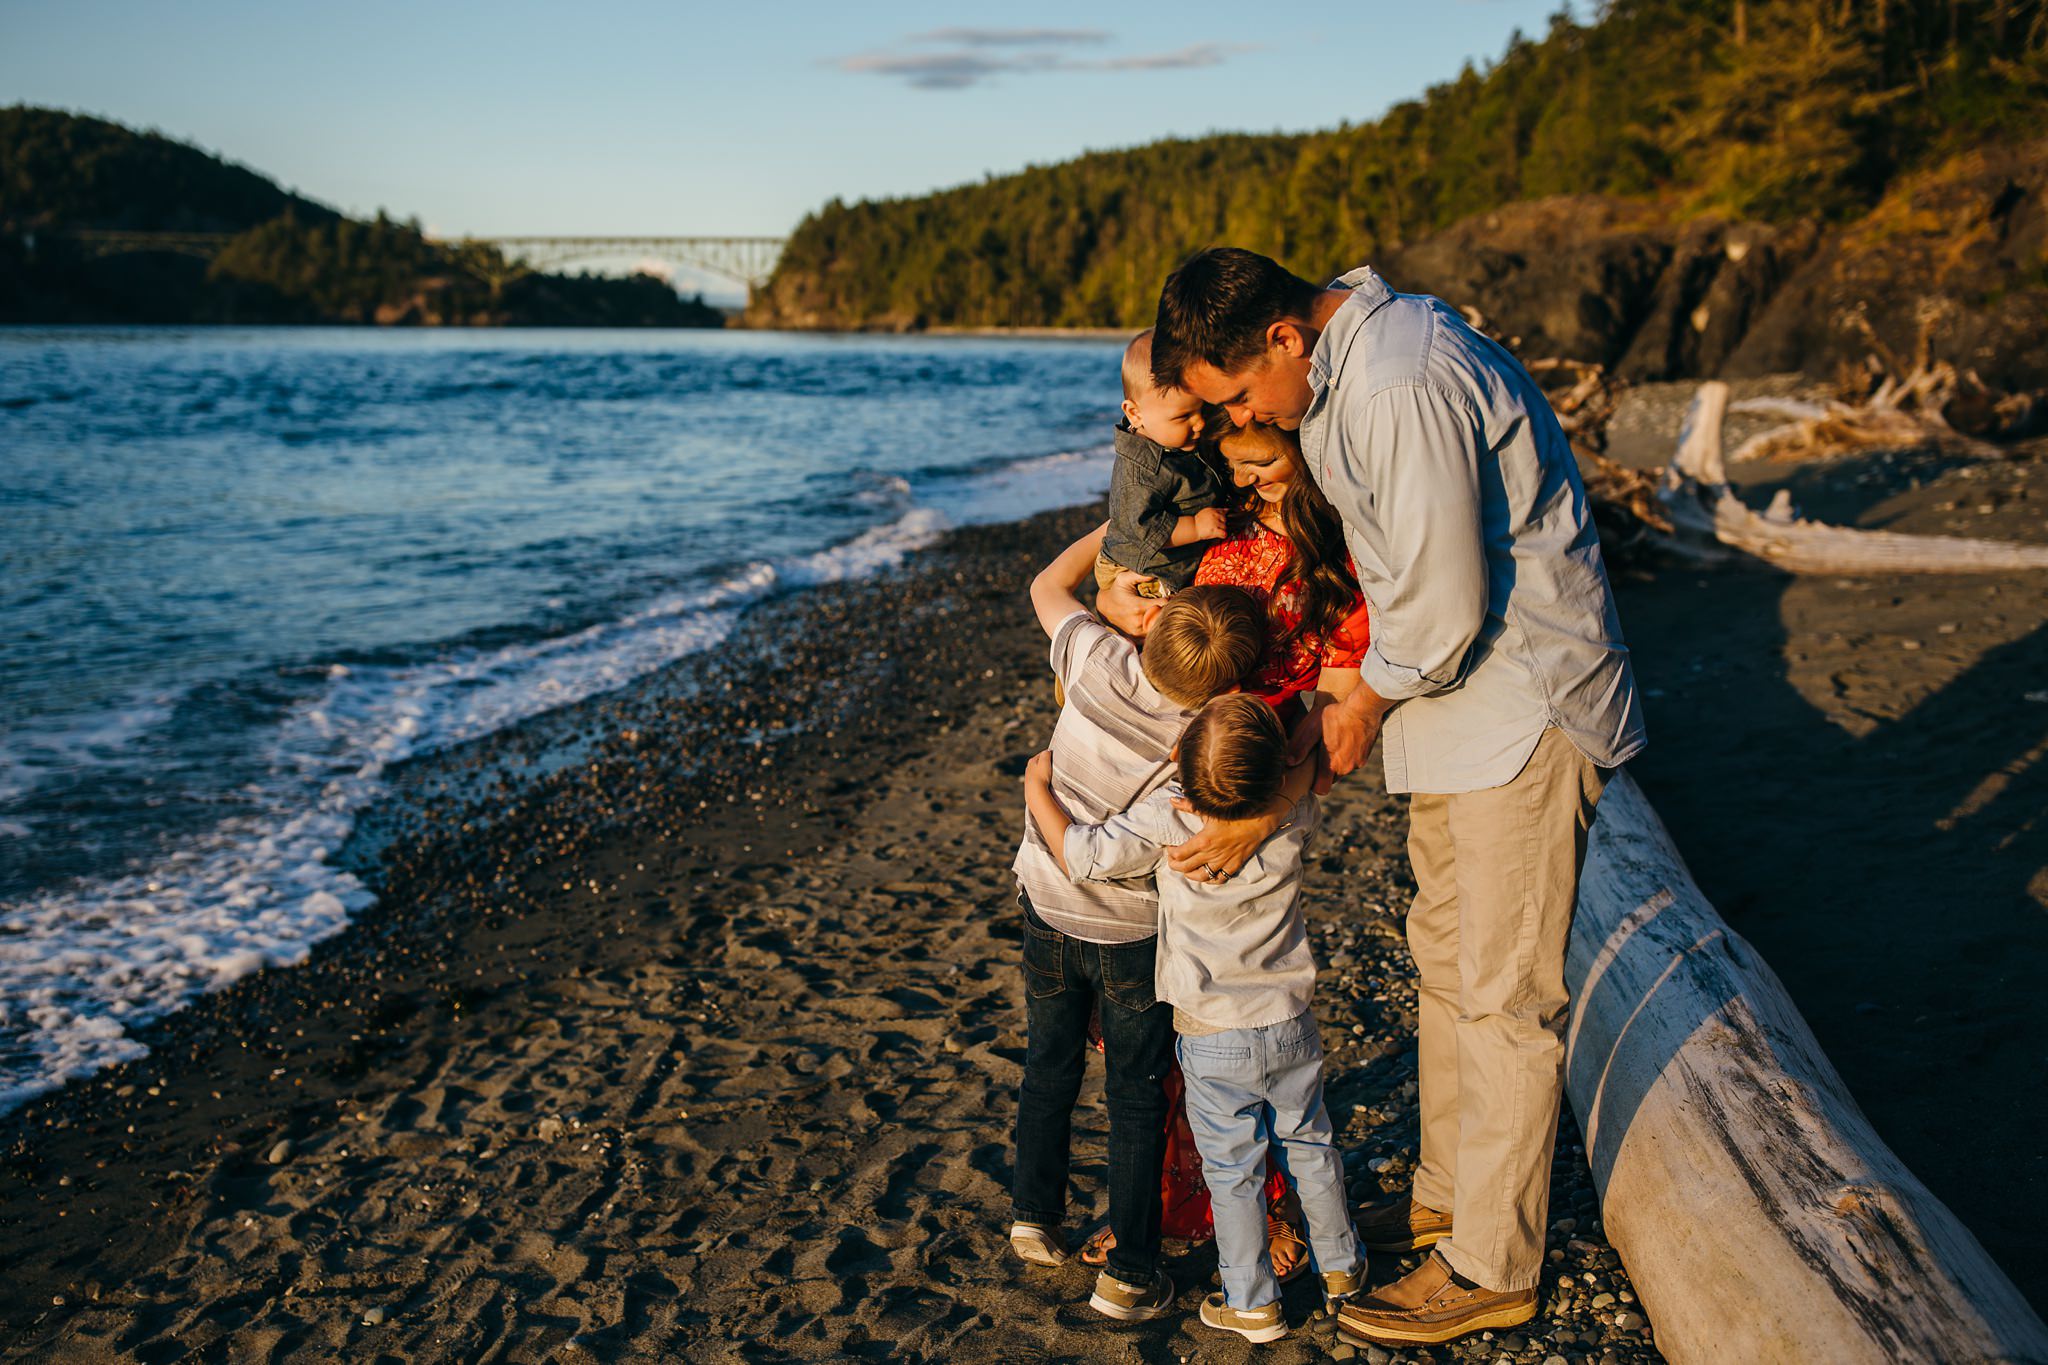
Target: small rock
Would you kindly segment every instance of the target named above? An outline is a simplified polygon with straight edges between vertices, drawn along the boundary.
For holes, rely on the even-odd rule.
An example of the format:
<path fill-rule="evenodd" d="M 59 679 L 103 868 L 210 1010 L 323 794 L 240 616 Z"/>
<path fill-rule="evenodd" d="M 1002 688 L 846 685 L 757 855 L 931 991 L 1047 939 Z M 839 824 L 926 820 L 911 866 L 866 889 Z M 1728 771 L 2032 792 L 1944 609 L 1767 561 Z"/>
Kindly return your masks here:
<path fill-rule="evenodd" d="M 1553 1354 L 1545 1358 L 1543 1365 L 1569 1365 L 1569 1363 L 1563 1355 Z"/>
<path fill-rule="evenodd" d="M 1596 1309 L 1602 1309 L 1610 1307 L 1617 1303 L 1613 1293 L 1603 1292 L 1595 1295 L 1591 1301 L 1592 1307 Z"/>
<path fill-rule="evenodd" d="M 387 1312 L 382 1306 L 370 1308 L 363 1313 L 361 1320 L 365 1326 L 374 1326 L 382 1324 L 386 1320 Z"/>
<path fill-rule="evenodd" d="M 1348 1361 L 1354 1359 L 1357 1353 L 1356 1348 L 1347 1343 L 1339 1342 L 1328 1349 L 1331 1359 L 1342 1361 Z"/>
<path fill-rule="evenodd" d="M 1370 1365 L 1389 1365 L 1394 1358 L 1391 1352 L 1377 1346 L 1369 1346 L 1365 1352 L 1365 1358 Z"/>
<path fill-rule="evenodd" d="M 564 1125 L 560 1119 L 551 1116 L 540 1121 L 536 1129 L 536 1134 L 541 1142 L 552 1142 L 559 1138 L 564 1130 Z"/>
<path fill-rule="evenodd" d="M 1619 1330 L 1634 1332 L 1646 1325 L 1646 1321 L 1640 1314 L 1625 1310 L 1616 1314 L 1614 1324 Z"/>
<path fill-rule="evenodd" d="M 1392 1163 L 1388 1157 L 1373 1157 L 1366 1163 L 1369 1171 L 1376 1174 L 1381 1173 L 1388 1169 Z"/>
<path fill-rule="evenodd" d="M 293 1145 L 288 1139 L 280 1139 L 269 1149 L 266 1159 L 268 1163 L 274 1166 L 283 1164 L 289 1160 L 293 1154 Z"/>
<path fill-rule="evenodd" d="M 1502 1346 L 1511 1353 L 1519 1353 L 1526 1349 L 1528 1344 L 1525 1338 L 1519 1334 L 1511 1334 L 1502 1340 Z"/>

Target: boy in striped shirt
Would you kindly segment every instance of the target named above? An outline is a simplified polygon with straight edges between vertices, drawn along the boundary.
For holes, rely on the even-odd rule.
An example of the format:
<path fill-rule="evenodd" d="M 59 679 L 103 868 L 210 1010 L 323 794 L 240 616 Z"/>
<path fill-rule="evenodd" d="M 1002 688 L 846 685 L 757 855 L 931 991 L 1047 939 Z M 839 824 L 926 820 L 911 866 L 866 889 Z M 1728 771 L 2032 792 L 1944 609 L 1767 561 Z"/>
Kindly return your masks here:
<path fill-rule="evenodd" d="M 1173 1051 L 1172 1011 L 1153 991 L 1159 898 L 1151 877 L 1075 884 L 1029 819 L 1014 865 L 1024 917 L 1024 967 L 1029 1035 L 1018 1109 L 1011 1242 L 1018 1255 L 1035 1264 L 1060 1265 L 1068 1255 L 1062 1232 L 1067 1194 L 1072 1112 L 1082 1081 L 1089 1019 L 1100 1011 L 1109 1118 L 1108 1193 L 1115 1247 L 1089 1301 L 1098 1312 L 1125 1321 L 1153 1319 L 1171 1310 L 1175 1290 L 1158 1263 L 1165 1076 Z M 1257 599 L 1238 588 L 1202 585 L 1146 607 L 1135 621 L 1143 646 L 1091 616 L 1076 593 L 1094 574 L 1105 531 L 1100 529 L 1065 550 L 1031 585 L 1032 605 L 1051 642 L 1051 663 L 1066 696 L 1052 739 L 1052 786 L 1075 819 L 1099 824 L 1150 794 L 1171 777 L 1170 753 L 1187 723 L 1212 697 L 1235 690 L 1261 656 L 1267 622 Z"/>

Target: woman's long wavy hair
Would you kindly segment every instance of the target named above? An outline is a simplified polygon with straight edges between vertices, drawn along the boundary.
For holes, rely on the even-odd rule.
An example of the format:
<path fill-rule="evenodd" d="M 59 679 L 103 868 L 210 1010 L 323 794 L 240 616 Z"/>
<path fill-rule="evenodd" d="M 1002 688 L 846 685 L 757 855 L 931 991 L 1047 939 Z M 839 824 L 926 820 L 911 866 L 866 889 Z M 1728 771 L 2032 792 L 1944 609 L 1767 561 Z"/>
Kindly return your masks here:
<path fill-rule="evenodd" d="M 1277 507 L 1281 529 L 1294 550 L 1289 564 L 1276 585 L 1276 592 L 1291 583 L 1301 584 L 1302 617 L 1296 625 L 1272 639 L 1269 657 L 1282 658 L 1305 634 L 1328 638 L 1352 612 L 1361 590 L 1350 567 L 1341 518 L 1320 491 L 1305 464 L 1296 433 L 1259 423 L 1238 427 L 1216 408 L 1205 412 L 1205 444 L 1227 465 L 1222 449 L 1225 442 L 1256 441 L 1266 448 L 1281 451 L 1293 471 L 1288 487 Z M 1249 529 L 1267 505 L 1254 489 L 1248 488 L 1230 517 L 1232 534 Z"/>

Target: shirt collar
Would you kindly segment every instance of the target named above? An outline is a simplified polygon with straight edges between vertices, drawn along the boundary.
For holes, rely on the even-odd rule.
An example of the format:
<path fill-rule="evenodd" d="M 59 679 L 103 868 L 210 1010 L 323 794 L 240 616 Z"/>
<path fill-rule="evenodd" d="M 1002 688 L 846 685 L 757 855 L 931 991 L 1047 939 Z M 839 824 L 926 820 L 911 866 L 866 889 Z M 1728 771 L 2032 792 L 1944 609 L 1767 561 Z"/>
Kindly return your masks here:
<path fill-rule="evenodd" d="M 1120 421 L 1114 432 L 1113 445 L 1117 456 L 1134 462 L 1137 468 L 1146 473 L 1151 473 L 1161 468 L 1169 453 L 1159 444 L 1133 430 L 1127 419 Z"/>
<path fill-rule="evenodd" d="M 1328 287 L 1351 289 L 1351 297 L 1343 302 L 1323 330 L 1312 352 L 1308 380 L 1312 393 L 1319 396 L 1342 365 L 1345 355 L 1366 320 L 1394 297 L 1394 293 L 1370 266 L 1361 266 L 1336 278 Z"/>

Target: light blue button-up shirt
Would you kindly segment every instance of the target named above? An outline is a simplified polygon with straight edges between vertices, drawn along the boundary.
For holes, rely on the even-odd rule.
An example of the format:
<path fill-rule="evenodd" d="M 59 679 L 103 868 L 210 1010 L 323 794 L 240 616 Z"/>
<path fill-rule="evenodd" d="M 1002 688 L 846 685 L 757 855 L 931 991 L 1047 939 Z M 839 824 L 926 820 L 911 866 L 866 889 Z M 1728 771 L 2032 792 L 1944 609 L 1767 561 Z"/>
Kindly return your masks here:
<path fill-rule="evenodd" d="M 1566 438 L 1541 390 L 1513 357 L 1436 298 L 1395 293 L 1368 267 L 1335 282 L 1352 290 L 1316 343 L 1308 376 L 1314 399 L 1299 428 L 1307 466 L 1342 518 L 1371 616 L 1371 645 L 1362 665 L 1362 680 L 1382 697 L 1400 702 L 1387 717 L 1380 744 L 1389 790 L 1448 794 L 1501 786 L 1517 777 L 1546 727 L 1557 726 L 1597 765 L 1615 767 L 1640 751 L 1646 742 L 1641 706 L 1585 490 Z"/>

